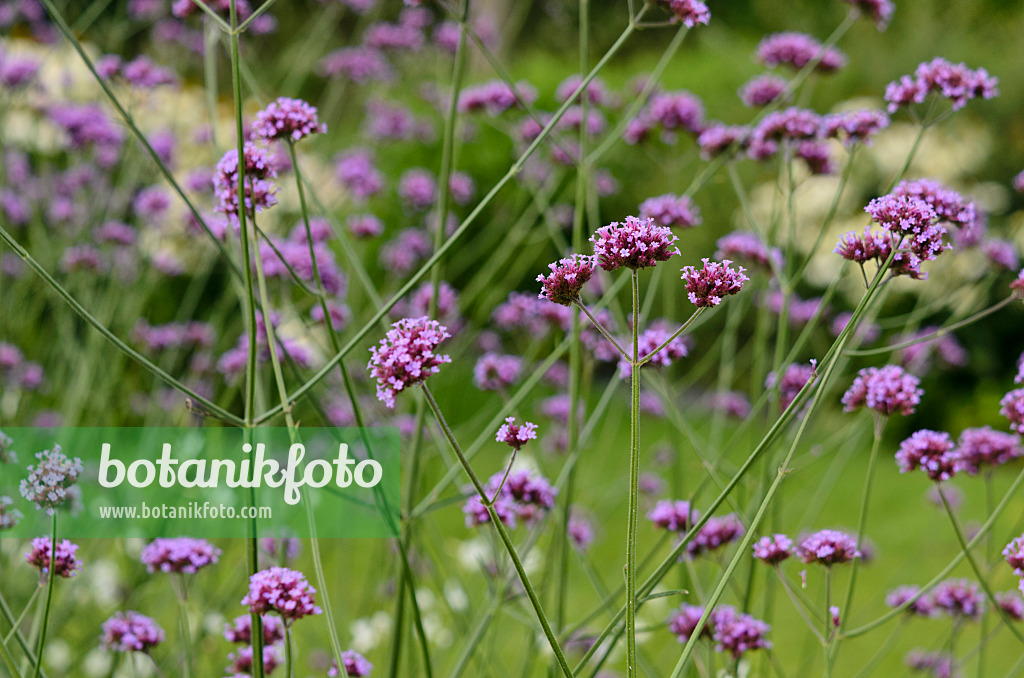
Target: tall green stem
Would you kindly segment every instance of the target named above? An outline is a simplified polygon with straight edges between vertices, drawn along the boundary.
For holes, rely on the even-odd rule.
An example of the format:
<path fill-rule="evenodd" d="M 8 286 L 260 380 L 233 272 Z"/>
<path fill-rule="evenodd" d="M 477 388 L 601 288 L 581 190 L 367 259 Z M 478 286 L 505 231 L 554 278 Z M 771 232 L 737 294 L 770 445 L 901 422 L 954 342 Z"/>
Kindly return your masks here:
<path fill-rule="evenodd" d="M 633 356 L 631 370 L 631 434 L 628 513 L 626 551 L 627 555 L 626 570 L 626 629 L 627 651 L 627 677 L 632 678 L 637 675 L 636 654 L 636 536 L 638 518 L 639 448 L 639 402 L 640 380 L 639 331 L 639 282 L 637 270 L 631 270 L 632 301 L 632 328 Z"/>
<path fill-rule="evenodd" d="M 39 678 L 42 662 L 52 600 L 55 577 L 56 549 L 57 545 L 57 514 L 55 509 L 52 518 L 51 543 L 51 550 L 49 562 L 47 588 L 43 611 L 42 623 L 36 651 L 36 659 L 33 671 L 33 678 Z"/>

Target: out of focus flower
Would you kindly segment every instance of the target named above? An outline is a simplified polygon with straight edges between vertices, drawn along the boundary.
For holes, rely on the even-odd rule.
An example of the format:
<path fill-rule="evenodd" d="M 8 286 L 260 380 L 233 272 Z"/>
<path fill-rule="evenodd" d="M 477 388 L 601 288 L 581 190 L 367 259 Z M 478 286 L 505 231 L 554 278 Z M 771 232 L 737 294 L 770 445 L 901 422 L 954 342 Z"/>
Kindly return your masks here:
<path fill-rule="evenodd" d="M 11 497 L 7 496 L 0 496 L 0 531 L 11 529 L 17 525 L 23 517 L 22 513 L 17 509 L 12 507 L 13 501 Z"/>
<path fill-rule="evenodd" d="M 776 535 L 762 537 L 753 546 L 753 557 L 770 565 L 776 565 L 790 557 L 794 551 L 794 545 L 791 539 L 787 536 L 783 534 L 774 534 Z"/>
<path fill-rule="evenodd" d="M 954 475 L 957 455 L 953 441 L 948 433 L 921 429 L 902 442 L 896 454 L 896 461 L 902 474 L 920 468 L 934 481 L 946 481 Z"/>
<path fill-rule="evenodd" d="M 786 93 L 787 81 L 780 77 L 768 74 L 755 77 L 742 86 L 739 92 L 740 99 L 746 106 L 754 108 L 765 106 L 775 101 Z"/>
<path fill-rule="evenodd" d="M 688 28 L 692 28 L 699 24 L 708 25 L 710 18 L 710 12 L 706 4 L 700 0 L 663 0 L 667 6 L 672 15 L 672 23 L 681 23 Z"/>
<path fill-rule="evenodd" d="M 956 450 L 956 460 L 957 471 L 963 471 L 975 476 L 982 468 L 999 466 L 1024 455 L 1024 449 L 1018 436 L 994 430 L 988 426 L 979 428 L 968 428 L 961 432 Z"/>
<path fill-rule="evenodd" d="M 673 501 L 663 500 L 658 502 L 654 508 L 648 512 L 647 517 L 655 526 L 673 532 L 686 532 L 699 517 L 698 511 L 692 508 L 688 501 L 680 500 Z"/>
<path fill-rule="evenodd" d="M 337 677 L 344 675 L 350 678 L 363 678 L 369 676 L 374 666 L 367 659 L 357 652 L 353 650 L 347 650 L 342 652 L 342 660 L 344 664 L 344 674 L 340 673 L 336 662 L 333 662 L 327 674 L 329 678 Z"/>
<path fill-rule="evenodd" d="M 165 637 L 164 631 L 154 620 L 135 611 L 117 612 L 102 625 L 101 645 L 106 649 L 117 652 L 148 652 L 164 641 Z"/>
<path fill-rule="evenodd" d="M 226 670 L 230 672 L 229 678 L 248 678 L 254 674 L 253 667 L 253 650 L 252 646 L 245 646 L 228 654 L 227 658 L 230 663 Z M 262 650 L 263 658 L 263 665 L 265 674 L 271 674 L 282 662 L 281 653 L 277 646 L 271 645 L 265 645 Z"/>
<path fill-rule="evenodd" d="M 1006 394 L 1000 402 L 1000 413 L 1009 419 L 1011 429 L 1019 433 L 1024 434 L 1024 388 L 1013 390 Z"/>
<path fill-rule="evenodd" d="M 507 479 L 501 471 L 490 478 L 484 488 L 488 500 L 497 495 L 494 504 L 495 512 L 502 523 L 511 528 L 515 528 L 518 519 L 529 525 L 535 524 L 554 506 L 557 490 L 544 478 L 524 470 L 509 473 Z M 472 495 L 463 506 L 467 527 L 477 526 L 490 522 L 490 515 L 480 495 Z"/>
<path fill-rule="evenodd" d="M 926 617 L 934 617 L 936 612 L 932 595 L 922 594 L 920 588 L 913 586 L 903 586 L 888 592 L 885 601 L 887 606 L 894 608 L 900 607 L 906 604 L 905 613 L 912 615 Z"/>
<path fill-rule="evenodd" d="M 83 465 L 79 458 L 70 458 L 63 454 L 60 446 L 56 445 L 50 450 L 46 450 L 36 454 L 37 463 L 28 467 L 28 477 L 21 481 L 19 488 L 20 494 L 29 501 L 35 504 L 38 509 L 44 509 L 51 515 L 69 499 L 71 486 L 77 481 L 83 470 Z"/>
<path fill-rule="evenodd" d="M 522 370 L 522 359 L 516 356 L 493 353 L 486 353 L 478 360 L 474 367 L 474 383 L 480 390 L 491 391 L 496 391 L 504 389 L 515 383 L 518 379 Z"/>
<path fill-rule="evenodd" d="M 224 627 L 223 637 L 229 642 L 247 645 L 252 644 L 251 623 L 252 619 L 251 615 L 247 614 L 238 617 Z M 261 626 L 264 645 L 271 645 L 284 639 L 285 635 L 284 625 L 277 616 L 261 616 Z"/>
<path fill-rule="evenodd" d="M 984 609 L 985 599 L 977 583 L 964 579 L 949 579 L 937 584 L 933 590 L 933 599 L 936 609 L 953 617 L 960 617 L 970 620 L 975 620 L 979 619 Z"/>
<path fill-rule="evenodd" d="M 799 70 L 815 59 L 819 59 L 815 69 L 824 72 L 830 72 L 838 70 L 847 64 L 845 56 L 834 48 L 825 49 L 822 44 L 809 35 L 792 32 L 771 34 L 762 40 L 757 49 L 757 57 L 766 66 L 771 67 L 783 65 Z"/>
<path fill-rule="evenodd" d="M 962 63 L 954 64 L 938 56 L 933 61 L 920 63 L 913 76 L 906 75 L 891 83 L 886 87 L 885 96 L 889 112 L 893 113 L 901 107 L 924 102 L 927 95 L 933 93 L 950 101 L 953 110 L 960 110 L 968 101 L 978 98 L 990 99 L 998 95 L 998 79 L 989 75 L 985 68 L 971 69 Z"/>
<path fill-rule="evenodd" d="M 687 195 L 677 196 L 670 194 L 649 198 L 642 203 L 639 208 L 639 219 L 653 219 L 656 225 L 667 227 L 689 228 L 699 225 L 701 221 L 700 210 Z"/>
<path fill-rule="evenodd" d="M 891 20 L 895 7 L 891 0 L 843 0 L 850 4 L 865 16 L 873 20 L 879 31 L 885 30 Z"/>
<path fill-rule="evenodd" d="M 212 564 L 216 564 L 222 551 L 205 540 L 184 537 L 180 538 L 158 538 L 154 540 L 143 549 L 140 558 L 149 573 L 159 572 L 170 572 L 186 574 L 194 574 L 200 569 Z"/>
<path fill-rule="evenodd" d="M 703 554 L 717 550 L 728 544 L 741 538 L 745 533 L 745 528 L 735 514 L 728 514 L 720 517 L 714 516 L 709 519 L 686 546 L 687 554 L 691 557 L 695 558 Z"/>
<path fill-rule="evenodd" d="M 898 413 L 905 416 L 913 413 L 923 394 L 918 378 L 905 372 L 902 368 L 894 365 L 886 365 L 881 368 L 871 367 L 860 370 L 852 385 L 843 396 L 842 401 L 845 411 L 850 412 L 859 407 L 865 407 L 884 415 Z"/>

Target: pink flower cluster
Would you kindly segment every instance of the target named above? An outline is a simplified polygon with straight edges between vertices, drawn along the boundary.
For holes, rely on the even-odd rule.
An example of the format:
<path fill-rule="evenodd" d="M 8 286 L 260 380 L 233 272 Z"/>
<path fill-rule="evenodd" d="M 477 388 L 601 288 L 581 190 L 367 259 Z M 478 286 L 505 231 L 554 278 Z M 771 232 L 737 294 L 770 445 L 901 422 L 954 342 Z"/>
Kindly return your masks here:
<path fill-rule="evenodd" d="M 150 574 L 157 572 L 191 574 L 206 566 L 217 563 L 222 551 L 205 540 L 185 537 L 179 538 L 156 538 L 143 549 L 140 558 Z"/>
<path fill-rule="evenodd" d="M 344 674 L 340 673 L 336 662 L 333 662 L 327 674 L 329 678 L 338 677 L 344 675 L 350 678 L 364 678 L 369 676 L 373 668 L 373 664 L 360 654 L 353 650 L 347 650 L 342 652 L 342 660 L 344 664 Z"/>
<path fill-rule="evenodd" d="M 165 637 L 164 631 L 153 619 L 134 611 L 117 612 L 102 625 L 101 645 L 106 649 L 117 652 L 147 652 L 164 641 Z"/>
<path fill-rule="evenodd" d="M 889 113 L 893 113 L 901 107 L 923 103 L 929 94 L 933 93 L 950 101 L 953 110 L 958 110 L 975 98 L 991 99 L 998 95 L 998 79 L 990 75 L 984 68 L 970 69 L 964 63 L 954 64 L 938 56 L 933 61 L 920 63 L 913 76 L 905 75 L 887 85 L 884 98 L 888 104 Z"/>
<path fill-rule="evenodd" d="M 775 535 L 762 537 L 753 546 L 753 557 L 770 565 L 777 565 L 790 557 L 794 551 L 794 545 L 792 540 L 785 534 L 773 534 Z"/>
<path fill-rule="evenodd" d="M 322 610 L 315 604 L 315 590 L 308 582 L 301 572 L 281 567 L 273 567 L 255 573 L 250 577 L 248 594 L 240 601 L 242 605 L 248 606 L 252 612 L 262 615 L 272 612 L 278 613 L 286 625 L 305 616 L 322 614 Z"/>
<path fill-rule="evenodd" d="M 729 653 L 735 661 L 748 651 L 772 648 L 766 637 L 771 628 L 768 624 L 749 615 L 737 612 L 732 606 L 722 605 L 711 611 L 701 632 L 700 637 L 709 638 L 714 642 L 716 651 Z M 668 624 L 669 630 L 676 635 L 679 642 L 684 643 L 690 639 L 705 611 L 702 607 L 684 604 L 677 613 L 670 618 Z"/>
<path fill-rule="evenodd" d="M 623 223 L 615 222 L 598 229 L 590 239 L 594 246 L 595 257 L 602 268 L 609 271 L 624 267 L 634 270 L 650 267 L 675 255 L 679 255 L 679 249 L 673 246 L 677 239 L 668 228 L 655 225 L 653 219 L 644 219 L 628 216 Z"/>
<path fill-rule="evenodd" d="M 583 287 L 592 277 L 595 267 L 595 260 L 593 256 L 574 254 L 570 257 L 564 258 L 555 263 L 549 264 L 551 273 L 546 276 L 542 274 L 535 279 L 542 284 L 542 290 L 538 297 L 549 301 L 569 307 L 578 298 Z"/>
<path fill-rule="evenodd" d="M 52 450 L 46 450 L 36 454 L 37 463 L 28 467 L 28 476 L 20 482 L 19 491 L 24 498 L 35 504 L 38 509 L 44 509 L 51 515 L 70 498 L 71 488 L 84 470 L 80 458 L 69 458 L 63 454 L 59 445 L 55 445 Z"/>
<path fill-rule="evenodd" d="M 668 500 L 662 500 L 657 502 L 654 508 L 648 512 L 647 517 L 655 526 L 669 531 L 682 533 L 686 532 L 699 517 L 699 513 L 691 507 L 690 502 L 683 500 L 672 501 Z"/>
<path fill-rule="evenodd" d="M 798 547 L 797 552 L 804 563 L 817 563 L 827 567 L 848 562 L 864 555 L 858 550 L 856 539 L 852 536 L 845 533 L 833 530 L 821 530 L 803 539 Z"/>
<path fill-rule="evenodd" d="M 809 35 L 793 32 L 771 34 L 762 40 L 757 49 L 757 57 L 767 67 L 785 65 L 799 71 L 815 59 L 820 59 L 814 69 L 824 72 L 833 72 L 846 65 L 846 57 L 839 51 L 834 48 L 826 48 L 818 41 Z"/>
<path fill-rule="evenodd" d="M 519 519 L 528 525 L 536 524 L 554 505 L 557 491 L 546 479 L 527 470 L 510 472 L 506 479 L 503 472 L 496 473 L 488 481 L 484 489 L 488 500 L 498 494 L 494 504 L 495 513 L 504 525 L 514 529 Z M 463 506 L 467 528 L 490 523 L 490 515 L 480 495 L 472 495 Z"/>
<path fill-rule="evenodd" d="M 450 337 L 446 327 L 424 316 L 419 318 L 405 318 L 394 323 L 378 346 L 370 349 L 371 357 L 367 367 L 371 374 L 377 381 L 377 398 L 393 409 L 395 394 L 439 372 L 441 364 L 452 362 L 449 355 L 434 353 L 442 341 Z"/>
<path fill-rule="evenodd" d="M 898 366 L 887 365 L 880 368 L 872 367 L 861 369 L 851 386 L 842 397 L 842 403 L 845 411 L 850 412 L 860 407 L 865 407 L 884 415 L 898 413 L 905 416 L 913 413 L 915 408 L 920 402 L 923 391 L 919 385 L 921 381 Z"/>
<path fill-rule="evenodd" d="M 82 570 L 82 564 L 76 554 L 79 546 L 67 540 L 62 540 L 56 544 L 55 563 L 53 570 L 54 575 L 65 579 L 73 577 Z M 49 574 L 53 543 L 50 537 L 40 537 L 32 540 L 32 548 L 26 555 L 26 562 L 40 570 L 41 575 Z"/>
<path fill-rule="evenodd" d="M 517 450 L 530 440 L 537 439 L 537 425 L 533 423 L 524 421 L 522 424 L 518 424 L 515 417 L 507 417 L 504 424 L 499 427 L 496 436 L 496 441 L 500 443 L 505 443 Z"/>
<path fill-rule="evenodd" d="M 653 219 L 657 225 L 665 227 L 691 228 L 701 223 L 700 210 L 687 195 L 677 196 L 670 194 L 666 194 L 646 199 L 639 207 L 639 219 Z"/>
<path fill-rule="evenodd" d="M 277 204 L 276 189 L 270 180 L 277 177 L 275 161 L 266 150 L 247 142 L 244 147 L 245 169 L 245 179 L 244 192 L 246 213 L 250 214 L 254 211 L 261 211 Z M 227 152 L 217 164 L 213 182 L 217 205 L 214 209 L 236 219 L 239 212 L 238 190 L 239 174 L 238 149 L 232 149 Z"/>
<path fill-rule="evenodd" d="M 721 303 L 723 297 L 736 294 L 741 290 L 744 283 L 749 281 L 744 268 L 740 267 L 733 269 L 730 265 L 731 261 L 714 262 L 704 257 L 702 269 L 697 269 L 692 266 L 687 266 L 681 269 L 683 279 L 686 283 L 686 289 L 691 303 L 698 307 L 704 307 L 715 306 Z"/>
<path fill-rule="evenodd" d="M 267 141 L 278 139 L 282 139 L 294 142 L 316 133 L 327 133 L 327 126 L 318 120 L 317 109 L 304 100 L 281 97 L 257 113 L 252 129 L 255 135 Z"/>
<path fill-rule="evenodd" d="M 954 475 L 957 465 L 957 452 L 951 436 L 947 433 L 921 429 L 902 442 L 896 454 L 896 461 L 902 474 L 919 468 L 935 481 L 946 481 Z"/>

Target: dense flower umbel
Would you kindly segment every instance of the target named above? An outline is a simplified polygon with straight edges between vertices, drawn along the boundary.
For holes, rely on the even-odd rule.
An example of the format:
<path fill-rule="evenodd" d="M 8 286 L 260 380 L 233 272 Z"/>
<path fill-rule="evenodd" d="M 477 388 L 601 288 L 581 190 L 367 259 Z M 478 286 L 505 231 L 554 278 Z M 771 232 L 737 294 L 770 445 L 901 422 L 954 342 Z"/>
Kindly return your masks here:
<path fill-rule="evenodd" d="M 842 398 L 845 411 L 849 412 L 863 406 L 884 415 L 898 413 L 905 416 L 913 413 L 924 391 L 919 387 L 920 382 L 918 378 L 904 371 L 900 366 L 887 365 L 880 368 L 871 367 L 860 370 L 853 383 Z"/>
<path fill-rule="evenodd" d="M 1000 413 L 1009 419 L 1011 429 L 1019 433 L 1024 434 L 1024 389 L 1015 389 L 1006 394 L 1000 402 Z"/>
<path fill-rule="evenodd" d="M 933 600 L 937 609 L 953 617 L 961 617 L 972 620 L 979 619 L 984 609 L 985 599 L 977 583 L 964 579 L 951 579 L 939 583 L 933 590 Z"/>
<path fill-rule="evenodd" d="M 775 101 L 786 92 L 787 81 L 777 76 L 765 74 L 756 77 L 744 84 L 739 92 L 740 99 L 747 107 L 762 107 Z"/>
<path fill-rule="evenodd" d="M 765 638 L 771 627 L 764 622 L 745 614 L 740 613 L 730 606 L 723 605 L 715 608 L 709 616 L 700 634 L 700 638 L 711 638 L 715 644 L 715 649 L 720 652 L 728 652 L 734 659 L 738 659 L 746 651 L 771 648 L 771 643 Z M 688 642 L 705 610 L 701 607 L 684 604 L 677 613 L 670 618 L 668 624 L 670 631 L 677 636 L 677 640 L 681 643 Z"/>
<path fill-rule="evenodd" d="M 79 546 L 67 540 L 62 540 L 56 544 L 54 575 L 63 578 L 72 578 L 82 569 L 82 564 L 76 555 Z M 31 565 L 39 569 L 42 576 L 48 574 L 51 558 L 53 544 L 50 537 L 39 537 L 32 540 L 32 548 L 26 555 L 26 561 Z"/>
<path fill-rule="evenodd" d="M 500 472 L 490 477 L 484 489 L 489 500 L 501 489 L 494 504 L 495 512 L 502 523 L 511 528 L 515 527 L 518 518 L 530 526 L 540 520 L 547 511 L 554 507 L 557 491 L 546 479 L 527 470 L 510 472 L 503 485 L 504 472 Z M 490 522 L 490 515 L 479 494 L 469 498 L 463 507 L 467 527 L 473 527 Z"/>
<path fill-rule="evenodd" d="M 869 146 L 874 136 L 890 125 L 890 119 L 883 111 L 867 109 L 829 115 L 825 116 L 823 120 L 823 131 L 826 137 L 840 139 L 845 147 L 851 147 L 859 142 Z"/>
<path fill-rule="evenodd" d="M 270 181 L 278 175 L 273 159 L 267 151 L 250 143 L 246 143 L 244 148 L 245 166 L 245 185 L 244 189 L 246 214 L 250 214 L 254 211 L 260 211 L 277 204 L 276 189 Z M 227 151 L 217 164 L 213 182 L 217 203 L 216 210 L 232 217 L 237 217 L 239 211 L 238 194 L 239 168 L 237 148 Z"/>
<path fill-rule="evenodd" d="M 252 643 L 251 628 L 251 615 L 246 614 L 236 618 L 229 624 L 225 625 L 223 637 L 230 642 L 248 645 Z M 262 633 L 265 645 L 270 645 L 284 639 L 285 635 L 284 626 L 278 617 L 266 615 L 261 618 Z"/>
<path fill-rule="evenodd" d="M 153 619 L 134 611 L 118 612 L 102 624 L 101 646 L 108 650 L 119 652 L 147 652 L 164 641 L 165 637 L 164 631 Z"/>
<path fill-rule="evenodd" d="M 781 267 L 783 260 L 781 251 L 776 248 L 769 249 L 756 234 L 746 231 L 735 231 L 720 238 L 716 243 L 715 259 L 728 259 L 734 261 L 739 260 L 746 264 L 771 271 L 773 267 Z"/>
<path fill-rule="evenodd" d="M 1024 578 L 1024 535 L 1013 539 L 1004 549 L 1002 553 L 1007 563 L 1012 567 L 1015 574 Z"/>
<path fill-rule="evenodd" d="M 254 573 L 250 578 L 248 594 L 242 599 L 241 604 L 249 606 L 250 610 L 258 614 L 278 612 L 286 625 L 305 616 L 322 614 L 322 610 L 315 604 L 315 590 L 308 582 L 301 572 L 281 567 L 274 567 Z"/>
<path fill-rule="evenodd" d="M 446 327 L 424 316 L 419 318 L 405 318 L 394 323 L 378 346 L 370 349 L 372 356 L 368 364 L 371 375 L 377 380 L 377 398 L 393 409 L 395 394 L 439 372 L 441 364 L 452 362 L 449 355 L 434 353 L 441 342 L 450 337 Z"/>
<path fill-rule="evenodd" d="M 815 563 L 827 566 L 849 562 L 855 558 L 862 557 L 862 553 L 857 549 L 856 539 L 848 534 L 832 530 L 823 530 L 806 537 L 800 544 L 797 551 L 804 563 Z"/>
<path fill-rule="evenodd" d="M 253 124 L 254 133 L 265 140 L 282 139 L 297 141 L 316 133 L 326 133 L 328 127 L 317 119 L 317 109 L 301 99 L 280 97 L 258 113 Z"/>
<path fill-rule="evenodd" d="M 953 440 L 948 433 L 923 429 L 916 432 L 902 442 L 896 454 L 896 461 L 902 474 L 920 468 L 933 480 L 942 481 L 950 479 L 955 471 L 956 451 Z"/>
<path fill-rule="evenodd" d="M 996 467 L 1024 455 L 1024 447 L 1017 436 L 999 431 L 986 427 L 965 429 L 960 435 L 957 447 L 956 460 L 957 471 L 962 471 L 975 476 L 984 467 Z"/>
<path fill-rule="evenodd" d="M 929 595 L 920 595 L 920 588 L 913 586 L 902 586 L 889 592 L 885 600 L 887 606 L 895 608 L 902 606 L 913 599 L 904 610 L 907 614 L 925 617 L 933 617 L 936 613 L 933 598 Z"/>
<path fill-rule="evenodd" d="M 947 222 L 959 227 L 967 227 L 973 224 L 978 216 L 975 204 L 965 198 L 957 192 L 931 179 L 921 179 L 917 180 L 903 180 L 894 188 L 891 195 L 899 197 L 914 197 L 924 201 L 934 210 L 939 221 Z"/>
<path fill-rule="evenodd" d="M 360 654 L 353 650 L 347 650 L 342 652 L 342 660 L 344 664 L 345 674 L 340 673 L 336 662 L 333 662 L 327 674 L 329 678 L 338 677 L 344 675 L 350 678 L 363 678 L 369 676 L 373 668 L 373 664 Z"/>
<path fill-rule="evenodd" d="M 1024 603 L 1019 592 L 1015 591 L 998 592 L 994 595 L 997 605 L 1006 615 L 1010 620 L 1018 622 L 1024 621 Z"/>
<path fill-rule="evenodd" d="M 193 574 L 205 566 L 217 563 L 222 551 L 205 540 L 185 537 L 180 538 L 157 538 L 143 549 L 140 558 L 149 573 L 159 572 L 171 572 L 187 574 Z"/>
<path fill-rule="evenodd" d="M 699 517 L 699 513 L 691 507 L 690 502 L 683 500 L 672 501 L 668 500 L 662 500 L 657 502 L 654 508 L 648 512 L 647 517 L 654 525 L 672 532 L 686 532 Z"/>
<path fill-rule="evenodd" d="M 757 57 L 765 66 L 772 67 L 784 64 L 798 71 L 816 58 L 821 57 L 815 69 L 824 72 L 832 72 L 846 65 L 845 55 L 833 48 L 825 49 L 822 44 L 809 35 L 792 32 L 770 34 L 760 42 L 757 51 Z"/>
<path fill-rule="evenodd" d="M 753 557 L 770 565 L 776 565 L 789 558 L 793 553 L 794 549 L 794 545 L 791 539 L 785 534 L 774 534 L 776 535 L 762 537 L 753 546 Z"/>
<path fill-rule="evenodd" d="M 887 85 L 884 98 L 888 104 L 888 109 L 891 114 L 903 106 L 922 103 L 931 92 L 950 101 L 953 111 L 964 107 L 968 101 L 977 98 L 991 99 L 998 95 L 998 79 L 989 75 L 985 69 L 972 70 L 962 63 L 954 64 L 938 56 L 931 61 L 921 63 L 917 68 L 913 77 L 905 75 Z"/>
<path fill-rule="evenodd" d="M 685 604 L 678 611 L 671 616 L 668 622 L 669 630 L 677 636 L 677 640 L 681 643 L 687 642 L 692 635 L 704 611 L 703 607 Z M 709 638 L 713 631 L 713 614 L 707 621 L 700 634 L 701 638 Z"/>
<path fill-rule="evenodd" d="M 28 477 L 22 480 L 19 487 L 20 494 L 26 499 L 35 504 L 38 509 L 45 509 L 51 516 L 56 509 L 64 504 L 69 496 L 69 490 L 83 472 L 82 461 L 77 457 L 72 459 L 63 454 L 59 445 L 55 445 L 53 449 L 44 451 L 36 454 L 37 463 L 28 467 Z"/>
<path fill-rule="evenodd" d="M 574 254 L 570 257 L 564 258 L 555 263 L 549 264 L 551 272 L 548 276 L 538 275 L 536 281 L 542 283 L 542 290 L 538 297 L 562 305 L 569 306 L 578 298 L 581 290 L 586 283 L 592 277 L 595 267 L 595 257 L 586 255 Z"/>
<path fill-rule="evenodd" d="M 22 513 L 18 509 L 12 508 L 13 500 L 7 496 L 0 496 L 0 531 L 11 529 L 17 525 L 23 517 Z"/>
<path fill-rule="evenodd" d="M 517 425 L 515 417 L 507 417 L 504 424 L 498 430 L 496 436 L 496 442 L 505 443 L 517 450 L 521 448 L 527 441 L 537 439 L 537 425 L 530 422 L 525 422 Z"/>
<path fill-rule="evenodd" d="M 475 363 L 473 381 L 478 389 L 486 391 L 500 391 L 509 387 L 517 381 L 522 370 L 523 360 L 517 356 L 487 352 Z"/>
<path fill-rule="evenodd" d="M 729 543 L 740 539 L 745 533 L 745 528 L 735 514 L 728 514 L 720 517 L 711 517 L 687 545 L 686 550 L 688 555 L 695 558 L 705 553 L 717 550 Z"/>
<path fill-rule="evenodd" d="M 594 250 L 597 261 L 604 270 L 611 271 L 624 267 L 635 270 L 654 266 L 659 262 L 668 260 L 672 255 L 679 255 L 679 249 L 673 246 L 677 239 L 668 228 L 655 225 L 653 219 L 644 219 L 628 216 L 623 223 L 615 222 L 598 229 L 590 239 L 594 246 Z"/>
<path fill-rule="evenodd" d="M 745 274 L 745 270 L 742 266 L 734 269 L 729 265 L 733 262 L 726 260 L 717 263 L 704 257 L 702 269 L 697 269 L 691 265 L 681 269 L 682 278 L 686 283 L 686 288 L 690 301 L 698 307 L 718 306 L 724 296 L 737 294 L 749 279 Z"/>

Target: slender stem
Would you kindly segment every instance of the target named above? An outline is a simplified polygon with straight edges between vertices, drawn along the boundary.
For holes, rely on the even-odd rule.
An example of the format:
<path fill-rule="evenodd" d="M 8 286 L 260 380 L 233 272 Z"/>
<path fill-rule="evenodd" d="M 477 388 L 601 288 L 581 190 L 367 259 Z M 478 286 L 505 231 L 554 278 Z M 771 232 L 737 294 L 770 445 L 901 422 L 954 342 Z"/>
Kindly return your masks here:
<path fill-rule="evenodd" d="M 497 500 L 501 494 L 501 492 L 512 468 L 519 448 L 515 447 L 501 481 L 493 496 L 489 498 L 489 502 L 493 505 Z"/>
<path fill-rule="evenodd" d="M 660 345 L 648 354 L 641 360 L 639 360 L 637 366 L 641 367 L 652 359 L 661 351 L 676 339 L 705 311 L 707 307 L 701 307 L 696 309 L 689 319 L 667 339 Z"/>
<path fill-rule="evenodd" d="M 188 617 L 187 596 L 187 589 L 183 574 L 178 573 L 171 576 L 176 580 L 174 587 L 179 601 L 179 620 L 182 636 L 184 676 L 187 678 L 192 675 L 192 654 L 190 626 Z"/>
<path fill-rule="evenodd" d="M 19 630 L 15 629 L 14 636 L 26 659 L 29 663 L 35 661 L 35 657 L 30 644 L 24 635 Z M 13 613 L 4 596 L 0 592 L 0 616 L 13 626 L 15 620 Z M 42 671 L 42 677 L 46 678 L 46 672 Z M 20 675 L 16 672 L 15 675 Z"/>
<path fill-rule="evenodd" d="M 551 627 L 538 597 L 504 525 L 495 511 L 493 504 L 487 502 L 484 488 L 458 444 L 447 422 L 425 382 L 421 385 L 428 404 L 442 429 L 445 436 L 474 487 L 487 509 L 492 523 L 495 527 L 506 551 L 511 559 L 525 591 L 533 607 L 548 642 L 555 655 L 559 666 L 566 678 L 573 678 L 573 673 L 566 660 L 563 652 Z"/>
<path fill-rule="evenodd" d="M 57 537 L 57 511 L 53 509 L 51 537 L 51 550 L 48 571 L 47 591 L 44 604 L 42 622 L 36 652 L 36 658 L 33 673 L 33 678 L 39 678 L 41 667 L 43 660 L 43 655 L 53 594 L 54 582 L 56 577 L 55 572 Z"/>
<path fill-rule="evenodd" d="M 26 604 L 22 612 L 16 620 L 12 622 L 10 631 L 3 639 L 3 643 L 9 643 L 17 633 L 23 621 L 35 602 L 43 588 L 41 582 L 35 589 Z"/>
<path fill-rule="evenodd" d="M 636 535 L 638 519 L 639 465 L 639 402 L 640 380 L 639 331 L 639 278 L 638 271 L 634 269 L 631 273 L 632 307 L 631 413 L 631 434 L 629 488 L 626 547 L 627 560 L 626 565 L 626 629 L 627 651 L 627 677 L 632 678 L 637 675 L 636 631 Z"/>
<path fill-rule="evenodd" d="M 591 313 L 587 307 L 578 299 L 573 302 L 583 311 L 594 326 L 613 346 L 625 361 L 632 362 L 633 358 L 622 348 L 610 333 Z"/>
<path fill-rule="evenodd" d="M 285 678 L 293 678 L 294 672 L 292 633 L 290 624 L 285 624 L 285 657 L 286 661 L 285 666 Z M 258 661 L 254 656 L 253 661 Z M 339 667 L 343 667 L 343 664 L 339 664 Z"/>
<path fill-rule="evenodd" d="M 14 662 L 14 660 L 7 646 L 6 640 L 0 638 L 0 657 L 13 678 L 21 678 L 21 674 L 18 670 Z"/>
<path fill-rule="evenodd" d="M 833 634 L 833 630 L 831 622 L 831 598 L 832 570 L 831 566 L 826 566 L 825 571 L 825 593 L 824 628 L 824 636 L 825 640 L 823 645 L 824 657 L 824 674 L 827 678 L 832 676 L 832 665 L 833 659 L 831 649 Z"/>

